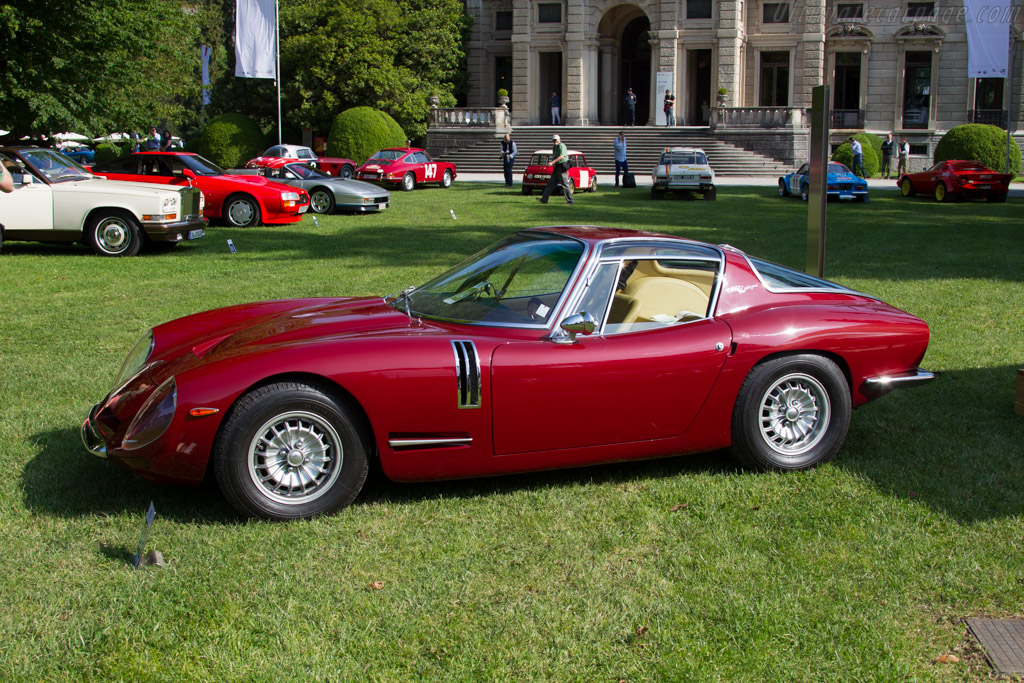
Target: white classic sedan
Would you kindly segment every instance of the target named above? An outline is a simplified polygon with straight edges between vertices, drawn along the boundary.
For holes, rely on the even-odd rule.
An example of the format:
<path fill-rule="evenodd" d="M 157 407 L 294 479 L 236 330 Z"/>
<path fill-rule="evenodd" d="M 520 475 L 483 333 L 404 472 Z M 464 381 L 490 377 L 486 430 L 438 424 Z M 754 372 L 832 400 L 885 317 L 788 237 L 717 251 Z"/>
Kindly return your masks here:
<path fill-rule="evenodd" d="M 203 217 L 204 199 L 200 189 L 189 186 L 155 186 L 151 184 L 108 180 L 90 173 L 75 162 L 55 150 L 30 147 L 0 148 L 0 159 L 14 179 L 14 192 L 0 195 L 0 247 L 4 240 L 19 240 L 68 243 L 81 242 L 103 256 L 128 256 L 137 254 L 145 242 L 172 245 L 183 240 L 197 239 L 204 236 L 207 222 Z"/>
<path fill-rule="evenodd" d="M 705 200 L 714 201 L 716 197 L 716 189 L 714 183 L 714 172 L 711 168 L 704 150 L 690 147 L 673 147 L 664 149 L 657 166 L 652 170 L 652 180 L 651 199 L 662 199 L 666 191 L 676 191 L 693 192 L 701 194 Z"/>

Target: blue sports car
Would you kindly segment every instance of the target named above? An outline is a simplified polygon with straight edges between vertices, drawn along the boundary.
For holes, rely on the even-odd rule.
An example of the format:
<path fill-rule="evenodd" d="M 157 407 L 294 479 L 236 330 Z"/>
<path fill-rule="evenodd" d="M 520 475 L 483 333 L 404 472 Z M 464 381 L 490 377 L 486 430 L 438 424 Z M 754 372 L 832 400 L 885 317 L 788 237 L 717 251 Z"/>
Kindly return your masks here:
<path fill-rule="evenodd" d="M 79 147 L 75 149 L 69 149 L 63 152 L 64 155 L 72 159 L 80 164 L 92 164 L 95 160 L 95 152 L 93 149 L 86 147 Z"/>
<path fill-rule="evenodd" d="M 844 164 L 836 162 L 829 162 L 827 175 L 826 192 L 828 199 L 852 200 L 869 201 L 867 182 L 850 171 Z M 798 170 L 779 179 L 778 184 L 779 197 L 794 196 L 800 196 L 803 201 L 808 201 L 810 165 L 805 163 Z"/>

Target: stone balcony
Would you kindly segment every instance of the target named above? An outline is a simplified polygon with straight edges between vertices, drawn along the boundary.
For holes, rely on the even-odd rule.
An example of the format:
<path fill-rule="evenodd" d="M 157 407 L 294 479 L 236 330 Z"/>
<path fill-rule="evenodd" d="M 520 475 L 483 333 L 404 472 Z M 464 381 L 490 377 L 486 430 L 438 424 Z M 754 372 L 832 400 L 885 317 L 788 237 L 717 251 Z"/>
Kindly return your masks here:
<path fill-rule="evenodd" d="M 712 130 L 727 129 L 798 129 L 807 128 L 810 124 L 810 118 L 803 108 L 785 107 L 713 107 L 711 111 L 710 126 Z"/>
<path fill-rule="evenodd" d="M 445 108 L 431 107 L 428 127 L 432 130 L 439 129 L 487 129 L 492 131 L 503 132 L 511 130 L 511 124 L 510 113 L 507 107 L 488 107 L 476 108 L 472 107 L 454 108 Z"/>

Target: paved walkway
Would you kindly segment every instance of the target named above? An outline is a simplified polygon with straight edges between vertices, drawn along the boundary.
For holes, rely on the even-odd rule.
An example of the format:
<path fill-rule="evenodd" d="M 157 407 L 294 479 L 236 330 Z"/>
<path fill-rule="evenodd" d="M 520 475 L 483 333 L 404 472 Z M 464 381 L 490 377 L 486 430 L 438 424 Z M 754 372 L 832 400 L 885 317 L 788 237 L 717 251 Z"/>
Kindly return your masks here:
<path fill-rule="evenodd" d="M 778 183 L 778 177 L 764 177 L 742 176 L 723 177 L 719 176 L 716 180 L 716 185 L 723 187 L 743 186 L 776 187 Z M 500 172 L 493 173 L 458 173 L 457 182 L 479 182 L 504 183 L 504 175 Z M 868 179 L 869 191 L 890 191 L 895 192 L 899 190 L 895 180 L 887 180 L 876 178 Z M 1024 183 L 1012 183 L 1008 197 L 1024 197 Z M 599 177 L 599 188 L 606 188 L 614 185 L 614 176 L 602 173 Z M 638 186 L 643 187 L 652 185 L 649 173 L 643 174 L 635 173 L 635 178 Z M 523 171 L 520 169 L 513 174 L 516 186 L 520 186 Z"/>

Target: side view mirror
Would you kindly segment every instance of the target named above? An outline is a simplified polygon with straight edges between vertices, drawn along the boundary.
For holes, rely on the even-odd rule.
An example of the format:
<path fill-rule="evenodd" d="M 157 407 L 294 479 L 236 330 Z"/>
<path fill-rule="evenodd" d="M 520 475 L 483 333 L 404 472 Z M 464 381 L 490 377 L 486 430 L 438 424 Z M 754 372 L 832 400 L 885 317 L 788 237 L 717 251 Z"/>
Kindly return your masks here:
<path fill-rule="evenodd" d="M 597 326 L 596 321 L 592 315 L 584 311 L 567 317 L 560 323 L 560 327 L 567 335 L 566 342 L 574 342 L 577 334 L 589 335 L 593 333 Z"/>
<path fill-rule="evenodd" d="M 11 174 L 12 180 L 14 185 L 25 185 L 32 184 L 33 178 L 30 174 L 24 173 L 26 174 L 13 173 Z"/>
<path fill-rule="evenodd" d="M 196 175 L 192 170 L 185 168 L 187 169 L 183 169 L 182 174 L 186 177 L 190 179 L 196 179 Z"/>

